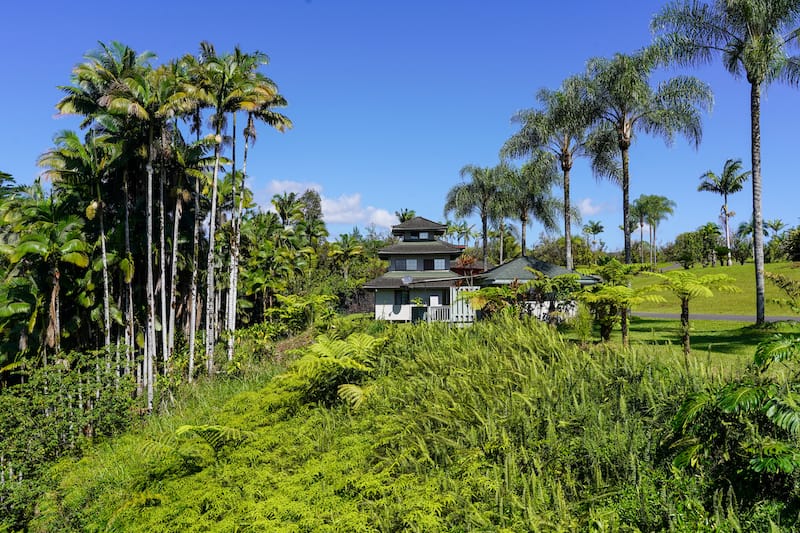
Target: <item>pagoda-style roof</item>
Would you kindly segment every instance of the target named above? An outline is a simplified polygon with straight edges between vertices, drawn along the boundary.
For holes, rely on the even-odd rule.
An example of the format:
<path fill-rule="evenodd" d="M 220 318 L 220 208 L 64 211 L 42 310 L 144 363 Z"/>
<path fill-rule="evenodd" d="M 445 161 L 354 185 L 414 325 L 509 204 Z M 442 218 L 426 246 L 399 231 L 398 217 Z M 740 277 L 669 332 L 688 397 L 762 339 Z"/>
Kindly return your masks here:
<path fill-rule="evenodd" d="M 405 241 L 388 246 L 379 250 L 377 255 L 382 259 L 387 259 L 391 256 L 406 255 L 410 256 L 421 255 L 446 255 L 452 258 L 460 255 L 463 251 L 461 247 L 439 240 L 423 240 L 421 241 Z"/>
<path fill-rule="evenodd" d="M 582 274 L 551 263 L 546 262 L 530 257 L 519 257 L 476 276 L 480 285 L 506 285 L 515 281 L 526 282 L 535 279 L 535 274 L 527 268 L 541 272 L 548 277 L 553 277 L 566 274 L 578 274 L 580 285 L 590 285 L 600 281 L 596 277 Z"/>
<path fill-rule="evenodd" d="M 364 289 L 393 289 L 418 287 L 439 288 L 443 288 L 450 287 L 455 285 L 464 278 L 450 271 L 391 271 L 363 285 Z"/>
<path fill-rule="evenodd" d="M 399 235 L 411 231 L 427 231 L 436 234 L 442 234 L 447 230 L 447 226 L 430 220 L 423 217 L 415 217 L 411 219 L 394 226 L 392 226 L 392 234 Z"/>

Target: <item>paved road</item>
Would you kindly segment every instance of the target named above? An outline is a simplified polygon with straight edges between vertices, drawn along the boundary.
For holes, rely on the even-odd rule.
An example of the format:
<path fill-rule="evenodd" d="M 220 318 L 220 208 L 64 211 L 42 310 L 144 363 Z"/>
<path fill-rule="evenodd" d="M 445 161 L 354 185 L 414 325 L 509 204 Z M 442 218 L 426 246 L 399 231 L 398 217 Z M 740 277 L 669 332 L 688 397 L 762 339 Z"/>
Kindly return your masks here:
<path fill-rule="evenodd" d="M 743 315 L 727 315 L 690 313 L 690 320 L 723 320 L 755 323 L 755 316 Z M 644 318 L 669 319 L 680 320 L 680 314 L 662 313 L 640 312 L 632 312 L 633 316 Z M 793 321 L 800 321 L 800 317 L 796 316 L 779 316 L 768 316 L 764 318 L 768 322 Z"/>

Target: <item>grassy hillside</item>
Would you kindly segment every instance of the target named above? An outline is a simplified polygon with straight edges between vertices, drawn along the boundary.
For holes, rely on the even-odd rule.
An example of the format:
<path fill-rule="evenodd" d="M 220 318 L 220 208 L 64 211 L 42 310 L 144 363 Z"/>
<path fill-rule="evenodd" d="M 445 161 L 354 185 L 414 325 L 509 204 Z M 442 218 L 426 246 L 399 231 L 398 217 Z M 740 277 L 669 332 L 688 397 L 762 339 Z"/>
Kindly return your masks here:
<path fill-rule="evenodd" d="M 724 366 L 701 357 L 685 359 L 669 346 L 641 347 L 622 352 L 602 345 L 582 350 L 539 322 L 502 316 L 466 329 L 450 329 L 443 325 L 423 325 L 375 330 L 379 337 L 354 334 L 345 327 L 302 350 L 288 372 L 257 388 L 232 379 L 242 390 L 220 404 L 199 400 L 184 401 L 172 413 L 146 420 L 140 430 L 91 449 L 81 461 L 63 461 L 52 472 L 52 488 L 39 504 L 32 531 L 508 531 L 663 531 L 763 530 L 797 515 L 794 503 L 747 505 L 729 498 L 697 472 L 677 470 L 670 465 L 675 453 L 670 422 L 686 395 L 721 382 Z M 215 383 L 203 397 L 212 398 L 224 383 Z"/>
<path fill-rule="evenodd" d="M 691 308 L 692 313 L 747 315 L 755 317 L 755 279 L 754 266 L 751 262 L 744 265 L 736 265 L 729 267 L 696 267 L 691 270 L 699 275 L 712 274 L 727 274 L 735 279 L 735 285 L 742 290 L 737 293 L 720 293 L 711 298 L 698 298 L 692 301 Z M 679 313 L 680 309 L 679 299 L 666 292 L 662 294 L 667 301 L 663 303 L 645 303 L 635 306 L 636 311 L 650 312 Z M 771 300 L 786 297 L 767 280 L 765 288 L 766 310 L 766 315 L 792 315 L 791 311 L 776 304 Z M 775 263 L 766 265 L 766 272 L 779 273 L 800 280 L 800 266 L 795 263 Z M 656 279 L 645 276 L 637 276 L 633 282 L 635 288 L 658 282 Z"/>

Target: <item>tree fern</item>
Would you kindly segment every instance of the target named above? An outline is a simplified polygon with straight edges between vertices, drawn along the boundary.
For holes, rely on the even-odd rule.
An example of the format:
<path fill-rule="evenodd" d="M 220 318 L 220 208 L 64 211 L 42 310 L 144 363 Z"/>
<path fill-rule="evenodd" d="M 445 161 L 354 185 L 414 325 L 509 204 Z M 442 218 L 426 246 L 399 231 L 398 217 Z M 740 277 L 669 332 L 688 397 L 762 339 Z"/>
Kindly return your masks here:
<path fill-rule="evenodd" d="M 251 433 L 235 428 L 219 425 L 182 425 L 175 431 L 175 435 L 179 437 L 192 433 L 203 439 L 214 451 L 216 456 L 227 446 L 236 447 L 245 440 L 250 437 Z"/>

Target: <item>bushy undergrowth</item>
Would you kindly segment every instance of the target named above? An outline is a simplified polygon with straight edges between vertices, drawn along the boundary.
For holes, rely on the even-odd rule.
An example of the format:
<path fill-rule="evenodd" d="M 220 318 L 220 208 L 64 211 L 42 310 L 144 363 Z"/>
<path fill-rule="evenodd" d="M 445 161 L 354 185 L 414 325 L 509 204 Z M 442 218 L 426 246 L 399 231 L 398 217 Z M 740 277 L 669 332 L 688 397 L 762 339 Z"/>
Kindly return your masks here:
<path fill-rule="evenodd" d="M 781 512 L 772 501 L 744 509 L 731 491 L 718 490 L 700 477 L 673 468 L 673 450 L 666 446 L 671 421 L 685 396 L 719 382 L 700 362 L 687 362 L 674 351 L 581 349 L 564 341 L 554 330 L 539 323 L 502 315 L 462 330 L 434 324 L 384 329 L 373 343 L 349 323 L 333 329 L 319 342 L 329 349 L 305 348 L 286 374 L 263 387 L 238 393 L 218 407 L 150 421 L 143 430 L 106 443 L 77 461 L 64 461 L 51 471 L 52 488 L 39 503 L 32 531 L 571 531 L 729 531 L 767 527 Z M 349 385 L 360 390 L 359 403 L 341 390 Z"/>

